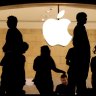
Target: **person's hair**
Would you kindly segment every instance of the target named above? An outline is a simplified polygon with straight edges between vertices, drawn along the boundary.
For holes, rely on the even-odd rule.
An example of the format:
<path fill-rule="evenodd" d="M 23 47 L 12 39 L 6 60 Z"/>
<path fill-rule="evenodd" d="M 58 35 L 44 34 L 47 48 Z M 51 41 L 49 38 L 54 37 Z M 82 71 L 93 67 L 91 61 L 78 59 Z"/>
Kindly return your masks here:
<path fill-rule="evenodd" d="M 83 20 L 81 19 L 87 17 L 87 14 L 84 12 L 79 12 L 76 16 L 77 21 Z"/>
<path fill-rule="evenodd" d="M 62 74 L 61 77 L 62 78 L 68 77 L 67 76 L 66 74 Z"/>
<path fill-rule="evenodd" d="M 11 15 L 11 16 L 8 17 L 8 20 L 16 22 L 18 22 L 17 17 Z"/>
<path fill-rule="evenodd" d="M 42 46 L 41 47 L 41 53 L 46 53 L 44 54 L 49 53 L 50 53 L 50 50 L 48 46 L 46 45 Z"/>

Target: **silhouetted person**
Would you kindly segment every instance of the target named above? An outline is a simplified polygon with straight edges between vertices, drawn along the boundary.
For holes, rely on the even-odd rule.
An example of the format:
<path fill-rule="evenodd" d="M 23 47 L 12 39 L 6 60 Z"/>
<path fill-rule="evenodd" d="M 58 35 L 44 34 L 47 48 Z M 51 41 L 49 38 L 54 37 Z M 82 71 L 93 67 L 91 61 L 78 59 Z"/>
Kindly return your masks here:
<path fill-rule="evenodd" d="M 6 35 L 6 41 L 4 46 L 3 47 L 3 51 L 6 52 L 11 52 L 9 51 L 13 52 L 11 51 L 16 51 L 20 50 L 23 40 L 21 32 L 17 29 L 17 25 L 18 21 L 16 17 L 14 16 L 9 16 L 7 21 L 7 25 L 9 28 Z"/>
<path fill-rule="evenodd" d="M 34 61 L 33 68 L 36 72 L 36 74 L 34 80 L 33 79 L 35 86 L 36 84 L 36 86 L 39 91 L 41 96 L 42 95 L 46 96 L 49 95 L 47 96 L 52 96 L 53 94 L 53 83 L 52 79 L 51 70 L 52 70 L 59 73 L 65 73 L 65 72 L 61 70 L 56 68 L 55 63 L 51 56 L 50 55 L 50 50 L 48 46 L 46 45 L 45 45 L 41 47 L 41 55 L 36 57 Z"/>
<path fill-rule="evenodd" d="M 25 67 L 25 63 L 26 59 L 25 61 L 25 56 L 23 55 L 28 48 L 28 44 L 24 42 L 22 46 L 22 50 L 21 50 L 18 52 L 15 51 L 13 54 L 10 54 L 9 57 L 5 57 L 6 59 L 7 60 L 3 59 L 1 62 L 1 64 L 5 64 L 5 66 L 3 66 L 2 74 L 1 79 L 1 90 L 2 92 L 0 93 L 4 94 L 6 92 L 6 94 L 8 96 L 23 96 L 25 94 L 23 90 L 23 86 L 25 85 L 25 70 L 24 65 Z M 8 55 L 4 55 L 7 56 L 8 56 Z M 6 96 L 4 95 L 2 95 L 4 96 Z"/>
<path fill-rule="evenodd" d="M 69 93 L 68 86 L 68 82 L 67 75 L 66 74 L 62 74 L 60 78 L 61 82 L 61 84 L 57 85 L 56 88 L 55 92 L 56 96 L 68 96 L 68 91 Z"/>
<path fill-rule="evenodd" d="M 91 79 L 92 83 L 91 81 L 92 85 L 92 88 L 94 96 L 96 95 L 96 56 L 94 56 L 93 58 L 92 56 L 91 62 L 90 66 L 91 65 L 92 79 L 91 77 L 92 81 Z M 96 54 L 96 47 L 95 45 L 93 53 Z"/>
<path fill-rule="evenodd" d="M 23 89 L 24 84 L 25 86 L 25 80 L 26 82 L 25 77 L 25 67 L 24 69 L 25 65 L 25 62 L 26 60 L 24 55 L 23 55 L 26 51 L 28 49 L 28 45 L 25 41 L 23 45 L 22 44 L 22 49 L 19 53 L 17 52 L 13 54 L 13 59 L 12 57 L 13 60 L 12 65 L 11 63 L 9 70 L 10 68 L 10 74 L 9 72 L 10 78 L 10 79 L 7 86 L 7 91 L 6 92 L 8 96 L 14 96 L 15 93 L 15 96 L 23 96 L 25 93 Z"/>
<path fill-rule="evenodd" d="M 18 29 L 15 27 L 17 27 L 17 23 L 18 21 L 16 17 L 14 16 L 9 16 L 7 22 L 7 24 L 9 28 L 7 32 L 6 39 L 6 41 L 3 47 L 4 55 L 3 59 L 2 59 L 0 64 L 2 67 L 1 83 L 0 90 L 0 94 L 1 92 L 0 96 L 3 95 L 1 96 L 5 96 L 5 92 L 7 95 L 7 93 L 11 95 L 13 95 L 12 93 L 16 91 L 17 90 L 15 86 L 16 80 L 18 77 L 20 80 L 19 76 L 20 78 L 19 74 L 21 73 L 19 73 L 17 78 L 17 76 L 18 70 L 16 70 L 21 67 L 20 66 L 22 65 L 22 67 L 21 71 L 24 67 L 25 58 L 22 54 L 22 52 L 24 45 L 23 47 L 24 43 L 23 40 L 22 35 Z M 10 92 L 11 88 L 13 91 L 12 90 L 10 94 Z M 21 65 L 18 64 L 22 63 Z M 17 67 L 17 69 L 15 68 Z M 16 74 L 16 78 L 15 76 Z"/>
<path fill-rule="evenodd" d="M 73 47 L 69 49 L 66 56 L 66 63 L 69 67 L 68 72 L 67 70 L 68 76 L 68 84 L 69 96 L 72 95 L 70 96 L 75 96 L 75 89 L 77 85 L 76 80 L 77 73 L 76 72 L 77 68 L 76 70 L 76 66 L 74 62 L 75 58 L 74 57 L 74 47 Z"/>
<path fill-rule="evenodd" d="M 84 23 L 85 25 L 87 21 L 87 17 L 86 13 L 82 12 L 81 12 L 79 13 L 78 13 L 76 17 L 77 21 L 77 24 L 75 28 L 74 27 L 74 32 L 73 43 L 75 51 L 75 63 L 77 70 L 77 75 L 78 73 L 77 78 L 77 82 L 78 80 L 77 87 L 77 93 L 80 94 L 84 94 L 86 89 L 86 81 L 88 74 L 89 67 L 90 57 L 90 46 L 89 41 L 87 35 L 86 29 L 84 25 Z"/>

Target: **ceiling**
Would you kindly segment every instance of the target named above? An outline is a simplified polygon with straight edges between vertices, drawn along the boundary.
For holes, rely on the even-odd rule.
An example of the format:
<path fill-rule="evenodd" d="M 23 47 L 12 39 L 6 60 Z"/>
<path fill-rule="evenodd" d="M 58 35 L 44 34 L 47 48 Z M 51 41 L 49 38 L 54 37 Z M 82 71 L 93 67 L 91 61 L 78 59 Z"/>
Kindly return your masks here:
<path fill-rule="evenodd" d="M 52 18 L 56 19 L 56 17 L 58 13 L 58 4 L 22 4 L 22 5 L 6 6 L 0 7 L 0 28 L 7 28 L 6 21 L 7 21 L 7 17 L 11 15 L 13 15 L 17 17 L 19 22 L 18 23 L 18 27 L 21 28 L 42 28 L 42 25 L 45 19 L 46 21 L 48 18 Z M 73 3 L 75 4 L 67 3 L 62 4 L 64 3 L 60 4 L 59 5 L 59 11 L 64 10 L 65 10 L 65 13 L 63 18 L 67 18 L 67 19 L 71 20 L 71 23 L 69 27 L 72 28 L 74 27 L 76 23 L 76 19 L 75 18 L 77 13 L 82 11 L 87 13 L 87 17 L 88 21 L 86 25 L 89 27 L 87 28 L 96 28 L 96 5 L 86 4 L 79 4 Z"/>
<path fill-rule="evenodd" d="M 95 5 L 96 4 L 95 0 L 0 0 L 0 6 L 12 5 L 21 4 L 35 3 L 75 3 L 88 4 L 94 4 Z"/>

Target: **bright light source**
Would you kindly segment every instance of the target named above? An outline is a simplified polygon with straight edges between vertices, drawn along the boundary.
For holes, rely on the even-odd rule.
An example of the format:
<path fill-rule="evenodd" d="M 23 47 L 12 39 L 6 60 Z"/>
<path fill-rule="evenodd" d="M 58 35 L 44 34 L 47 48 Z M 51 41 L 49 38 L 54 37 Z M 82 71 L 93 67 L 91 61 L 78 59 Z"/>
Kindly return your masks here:
<path fill-rule="evenodd" d="M 72 38 L 73 37 L 69 34 L 68 29 L 68 25 L 72 22 L 70 20 L 66 19 L 58 19 L 60 20 L 53 19 L 50 19 L 46 20 L 43 24 L 43 35 L 48 44 L 52 46 L 56 45 L 60 45 L 64 46 L 68 45 Z M 64 14 L 64 11 L 62 11 L 58 14 L 59 16 L 57 17 L 61 18 Z"/>

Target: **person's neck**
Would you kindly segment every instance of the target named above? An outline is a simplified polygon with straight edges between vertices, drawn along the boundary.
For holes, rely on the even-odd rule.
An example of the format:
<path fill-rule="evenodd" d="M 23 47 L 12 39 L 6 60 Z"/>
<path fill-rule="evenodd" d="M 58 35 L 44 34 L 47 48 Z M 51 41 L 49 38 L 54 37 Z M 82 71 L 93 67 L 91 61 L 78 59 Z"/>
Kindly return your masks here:
<path fill-rule="evenodd" d="M 77 25 L 84 26 L 84 24 L 82 23 L 77 23 Z"/>

